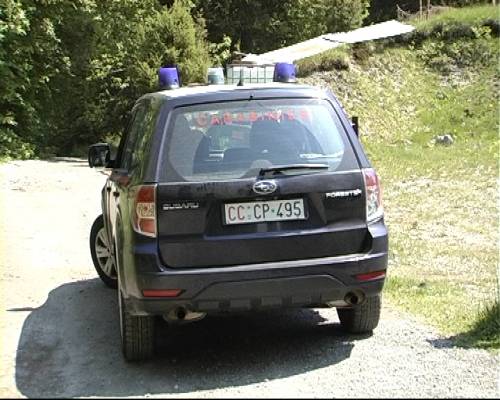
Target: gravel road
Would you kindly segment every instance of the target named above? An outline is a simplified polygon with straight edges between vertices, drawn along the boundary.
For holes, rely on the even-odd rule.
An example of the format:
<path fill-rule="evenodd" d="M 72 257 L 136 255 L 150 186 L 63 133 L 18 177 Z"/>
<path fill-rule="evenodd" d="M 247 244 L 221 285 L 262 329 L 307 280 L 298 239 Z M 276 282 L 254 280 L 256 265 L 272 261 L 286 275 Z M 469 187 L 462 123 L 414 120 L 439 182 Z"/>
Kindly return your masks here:
<path fill-rule="evenodd" d="M 103 286 L 95 275 L 88 247 L 88 237 L 91 224 L 100 211 L 100 191 L 106 176 L 88 168 L 83 160 L 60 159 L 53 162 L 31 161 L 0 164 L 0 339 L 0 397 L 146 396 L 175 397 L 500 397 L 498 357 L 482 350 L 454 348 L 451 342 L 412 318 L 385 305 L 380 324 L 372 336 L 357 337 L 343 334 L 339 327 L 335 309 L 302 310 L 207 318 L 200 322 L 172 328 L 169 334 L 161 332 L 161 345 L 156 360 L 138 364 L 125 364 L 120 352 L 116 292 Z"/>

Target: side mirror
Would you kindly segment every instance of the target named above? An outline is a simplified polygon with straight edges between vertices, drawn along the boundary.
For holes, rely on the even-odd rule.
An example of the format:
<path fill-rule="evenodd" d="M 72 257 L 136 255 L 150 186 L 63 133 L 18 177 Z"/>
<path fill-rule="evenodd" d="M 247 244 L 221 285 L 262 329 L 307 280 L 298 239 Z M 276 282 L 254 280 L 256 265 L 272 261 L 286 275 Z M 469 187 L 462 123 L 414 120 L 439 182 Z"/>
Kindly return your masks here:
<path fill-rule="evenodd" d="M 109 144 L 105 143 L 98 143 L 90 146 L 88 152 L 88 163 L 91 168 L 98 167 L 106 167 L 110 166 L 110 156 L 111 150 Z"/>
<path fill-rule="evenodd" d="M 359 137 L 359 118 L 358 116 L 354 116 L 353 115 L 351 124 L 353 129 L 358 137 Z"/>

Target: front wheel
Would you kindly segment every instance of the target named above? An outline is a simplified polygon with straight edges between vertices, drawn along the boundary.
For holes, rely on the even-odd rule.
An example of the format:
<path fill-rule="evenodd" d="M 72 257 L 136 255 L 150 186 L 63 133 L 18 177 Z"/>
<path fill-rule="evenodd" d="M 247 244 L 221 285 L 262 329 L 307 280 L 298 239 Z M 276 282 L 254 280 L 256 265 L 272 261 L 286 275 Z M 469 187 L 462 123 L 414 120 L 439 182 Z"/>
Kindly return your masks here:
<path fill-rule="evenodd" d="M 366 298 L 362 304 L 351 308 L 338 308 L 337 311 L 342 328 L 348 332 L 358 334 L 365 333 L 369 333 L 376 328 L 379 322 L 381 311 L 381 295 L 379 294 L 375 296 Z"/>
<path fill-rule="evenodd" d="M 105 230 L 103 217 L 101 214 L 94 222 L 91 229 L 90 238 L 90 246 L 91 254 L 94 266 L 101 280 L 110 288 L 117 288 L 117 279 L 114 255 Z"/>

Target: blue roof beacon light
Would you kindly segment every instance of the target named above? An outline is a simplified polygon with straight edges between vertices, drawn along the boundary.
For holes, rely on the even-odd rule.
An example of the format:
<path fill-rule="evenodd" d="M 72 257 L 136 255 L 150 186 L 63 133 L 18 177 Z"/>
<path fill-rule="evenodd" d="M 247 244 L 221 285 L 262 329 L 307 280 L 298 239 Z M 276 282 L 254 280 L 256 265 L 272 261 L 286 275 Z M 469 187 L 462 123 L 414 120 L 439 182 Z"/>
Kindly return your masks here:
<path fill-rule="evenodd" d="M 161 90 L 170 89 L 178 89 L 181 85 L 178 67 L 174 66 L 172 67 L 160 67 L 158 71 L 159 85 Z"/>
<path fill-rule="evenodd" d="M 296 67 L 293 63 L 288 63 L 280 62 L 275 64 L 273 81 L 276 82 L 294 83 L 297 82 L 296 75 Z"/>
<path fill-rule="evenodd" d="M 207 77 L 208 85 L 216 85 L 223 84 L 225 83 L 224 72 L 222 67 L 214 67 L 212 68 L 208 68 Z"/>

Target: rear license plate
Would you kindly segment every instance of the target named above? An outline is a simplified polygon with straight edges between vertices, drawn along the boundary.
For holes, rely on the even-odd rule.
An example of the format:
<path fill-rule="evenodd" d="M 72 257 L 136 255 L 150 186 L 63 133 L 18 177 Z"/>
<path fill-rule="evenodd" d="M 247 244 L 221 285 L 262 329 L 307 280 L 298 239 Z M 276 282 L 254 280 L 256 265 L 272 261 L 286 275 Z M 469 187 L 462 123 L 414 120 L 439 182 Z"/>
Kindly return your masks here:
<path fill-rule="evenodd" d="M 289 200 L 280 200 L 225 204 L 225 224 L 238 224 L 279 221 L 300 220 L 306 219 L 303 199 L 291 199 Z"/>

